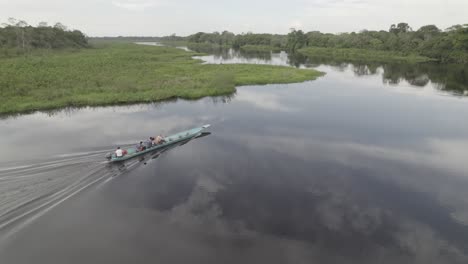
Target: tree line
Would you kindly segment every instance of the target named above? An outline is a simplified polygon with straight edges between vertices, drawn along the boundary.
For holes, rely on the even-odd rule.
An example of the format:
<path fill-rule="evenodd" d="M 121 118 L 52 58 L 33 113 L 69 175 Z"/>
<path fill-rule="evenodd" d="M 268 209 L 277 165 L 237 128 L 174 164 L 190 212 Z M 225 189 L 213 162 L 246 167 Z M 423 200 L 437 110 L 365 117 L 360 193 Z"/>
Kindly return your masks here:
<path fill-rule="evenodd" d="M 207 43 L 238 48 L 247 45 L 263 45 L 280 48 L 294 54 L 297 50 L 308 47 L 341 48 L 367 49 L 374 50 L 398 52 L 404 55 L 415 54 L 424 56 L 435 59 L 442 62 L 451 62 L 468 63 L 468 24 L 462 25 L 455 25 L 445 30 L 440 29 L 434 25 L 429 25 L 423 26 L 415 31 L 407 23 L 400 23 L 391 25 L 389 29 L 377 31 L 363 30 L 360 32 L 334 34 L 317 31 L 304 32 L 301 30 L 292 29 L 290 33 L 286 35 L 270 34 L 257 34 L 249 33 L 237 35 L 228 31 L 209 33 L 199 32 L 185 38 L 189 43 Z"/>
<path fill-rule="evenodd" d="M 191 35 L 187 37 L 187 41 L 193 43 L 202 43 L 217 44 L 223 46 L 227 46 L 237 48 L 247 45 L 262 45 L 276 47 L 285 47 L 287 40 L 287 35 L 269 34 L 256 34 L 252 33 L 240 34 L 237 35 L 231 32 L 227 31 L 223 31 L 222 33 L 216 32 L 211 33 L 199 32 L 195 34 Z"/>
<path fill-rule="evenodd" d="M 4 53 L 13 51 L 17 54 L 25 54 L 37 49 L 51 49 L 74 48 L 83 48 L 88 47 L 88 41 L 86 36 L 79 30 L 68 30 L 64 25 L 60 23 L 50 26 L 45 22 L 41 22 L 36 26 L 30 26 L 26 21 L 10 18 L 7 23 L 0 24 L 0 50 L 4 50 Z"/>
<path fill-rule="evenodd" d="M 341 48 L 347 48 L 366 49 L 397 52 L 404 54 L 417 54 L 436 59 L 442 62 L 455 62 L 468 63 L 468 24 L 462 25 L 456 25 L 444 30 L 439 29 L 436 25 L 429 25 L 423 26 L 415 31 L 406 23 L 399 23 L 390 26 L 389 31 L 372 31 L 364 30 L 358 33 L 327 34 L 315 31 L 305 33 L 300 30 L 292 30 L 288 35 L 287 49 L 293 52 L 301 48 L 308 47 Z"/>

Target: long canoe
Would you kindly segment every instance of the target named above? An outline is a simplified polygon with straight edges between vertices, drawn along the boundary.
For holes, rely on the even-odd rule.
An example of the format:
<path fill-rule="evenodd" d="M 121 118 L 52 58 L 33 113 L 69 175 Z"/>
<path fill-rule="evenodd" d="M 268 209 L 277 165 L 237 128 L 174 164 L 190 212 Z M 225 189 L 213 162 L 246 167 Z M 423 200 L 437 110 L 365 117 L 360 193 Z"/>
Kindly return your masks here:
<path fill-rule="evenodd" d="M 175 144 L 179 142 L 199 136 L 202 134 L 202 131 L 211 126 L 209 125 L 205 125 L 200 127 L 199 127 L 188 130 L 175 134 L 168 136 L 164 138 L 165 142 L 161 144 L 155 145 L 142 151 L 139 151 L 134 147 L 126 149 L 127 154 L 121 157 L 116 157 L 115 151 L 110 157 L 110 162 L 115 162 L 127 160 L 135 157 L 140 156 L 153 151 Z"/>

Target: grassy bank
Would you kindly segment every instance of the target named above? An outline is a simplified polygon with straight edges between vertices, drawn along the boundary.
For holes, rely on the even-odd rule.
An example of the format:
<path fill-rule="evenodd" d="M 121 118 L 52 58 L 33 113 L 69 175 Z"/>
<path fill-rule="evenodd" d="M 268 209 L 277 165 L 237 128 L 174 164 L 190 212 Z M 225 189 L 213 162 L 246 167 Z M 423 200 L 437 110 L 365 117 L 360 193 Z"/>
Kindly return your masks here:
<path fill-rule="evenodd" d="M 317 78 L 322 73 L 312 70 L 303 70 L 285 67 L 257 65 L 205 65 L 191 58 L 194 54 L 176 48 L 149 46 L 130 44 L 113 44 L 105 47 L 82 50 L 78 52 L 60 52 L 41 56 L 19 57 L 0 60 L 0 113 L 8 113 L 73 106 L 82 106 L 107 105 L 125 103 L 150 102 L 173 98 L 182 98 L 193 99 L 210 96 L 234 93 L 236 85 L 300 82 Z"/>
<path fill-rule="evenodd" d="M 174 47 L 188 46 L 189 42 L 185 41 L 172 41 L 166 40 L 162 40 L 157 42 L 167 46 Z"/>
<path fill-rule="evenodd" d="M 298 50 L 298 53 L 311 58 L 327 58 L 340 60 L 347 61 L 356 61 L 379 62 L 397 62 L 416 63 L 434 61 L 434 59 L 422 56 L 410 54 L 407 55 L 402 53 L 395 52 L 383 51 L 360 49 L 347 49 L 329 48 L 311 47 Z"/>

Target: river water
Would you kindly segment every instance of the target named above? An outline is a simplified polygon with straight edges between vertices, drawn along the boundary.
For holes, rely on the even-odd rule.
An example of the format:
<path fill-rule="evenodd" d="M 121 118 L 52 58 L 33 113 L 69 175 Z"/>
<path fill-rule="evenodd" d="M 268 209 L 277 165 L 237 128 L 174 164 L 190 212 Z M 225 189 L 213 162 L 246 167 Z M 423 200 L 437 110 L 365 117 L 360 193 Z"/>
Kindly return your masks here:
<path fill-rule="evenodd" d="M 233 50 L 199 58 L 209 63 L 256 63 L 315 68 L 326 73 L 324 77 L 305 83 L 239 87 L 233 96 L 208 98 L 195 101 L 178 100 L 161 103 L 125 106 L 70 109 L 6 117 L 0 120 L 0 220 L 8 221 L 15 209 L 32 200 L 84 181 L 79 187 L 86 187 L 104 175 L 131 175 L 124 180 L 138 190 L 130 195 L 127 190 L 117 200 L 126 206 L 143 210 L 142 219 L 150 214 L 166 228 L 152 238 L 145 237 L 144 232 L 124 237 L 128 243 L 118 243 L 122 237 L 99 235 L 113 250 L 123 250 L 128 258 L 142 256 L 150 262 L 304 263 L 468 263 L 468 96 L 468 71 L 461 66 L 360 64 L 288 58 L 287 54 L 242 54 Z M 103 155 L 118 145 L 132 144 L 147 136 L 161 133 L 168 134 L 203 124 L 211 124 L 210 135 L 193 141 L 162 154 L 163 158 L 130 164 L 138 169 L 127 172 L 105 165 Z M 170 241 L 152 249 L 151 239 L 161 236 Z M 138 220 L 119 223 L 124 230 Z M 13 264 L 18 255 L 4 253 Z M 89 258 L 85 263 L 103 263 L 94 258 Z M 49 243 L 46 233 L 41 238 L 41 243 Z M 21 253 L 30 258 L 47 255 L 29 255 Z M 51 245 L 61 245 L 50 238 Z M 136 188 L 131 181 L 140 181 Z M 156 253 L 157 248 L 165 251 Z"/>

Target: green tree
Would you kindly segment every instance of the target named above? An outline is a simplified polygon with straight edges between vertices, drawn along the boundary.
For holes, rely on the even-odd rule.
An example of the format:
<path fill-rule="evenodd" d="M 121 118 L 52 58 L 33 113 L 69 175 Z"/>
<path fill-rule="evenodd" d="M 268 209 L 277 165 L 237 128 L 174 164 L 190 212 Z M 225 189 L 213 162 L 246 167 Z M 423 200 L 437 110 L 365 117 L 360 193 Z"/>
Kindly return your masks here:
<path fill-rule="evenodd" d="M 389 32 L 396 34 L 402 33 L 406 33 L 412 31 L 411 27 L 408 24 L 408 23 L 401 22 L 396 25 L 394 24 L 392 24 L 389 30 Z"/>
<path fill-rule="evenodd" d="M 302 30 L 298 30 L 292 29 L 292 31 L 288 34 L 288 38 L 287 47 L 289 51 L 293 53 L 297 50 L 307 45 L 307 37 Z"/>
<path fill-rule="evenodd" d="M 52 27 L 47 26 L 47 23 L 43 22 L 39 23 L 38 27 L 29 26 L 26 21 L 10 18 L 7 23 L 2 24 L 3 27 L 0 27 L 0 47 L 3 55 L 10 53 L 10 50 L 14 50 L 14 53 L 21 54 L 29 53 L 32 49 L 45 48 L 64 48 L 66 47 L 81 48 L 88 46 L 87 38 L 82 32 L 77 30 L 71 31 L 66 30 L 66 27 L 59 23 Z"/>

